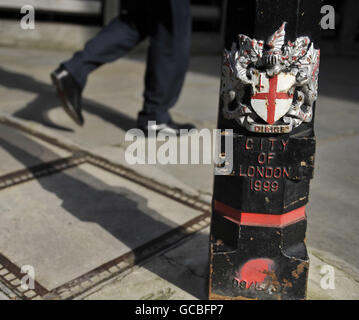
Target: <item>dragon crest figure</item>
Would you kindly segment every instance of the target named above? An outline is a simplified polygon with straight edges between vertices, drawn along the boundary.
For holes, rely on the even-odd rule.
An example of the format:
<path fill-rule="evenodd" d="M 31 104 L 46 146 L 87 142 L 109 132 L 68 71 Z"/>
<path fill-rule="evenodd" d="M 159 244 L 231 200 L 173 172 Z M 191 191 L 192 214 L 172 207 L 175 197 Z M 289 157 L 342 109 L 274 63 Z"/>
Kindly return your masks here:
<path fill-rule="evenodd" d="M 301 124 L 312 120 L 312 110 L 313 104 L 317 97 L 320 50 L 314 49 L 314 45 L 307 36 L 297 38 L 294 42 L 289 41 L 285 45 L 285 29 L 286 21 L 281 26 L 267 41 L 252 39 L 242 34 L 238 35 L 238 43 L 233 43 L 231 50 L 224 50 L 224 60 L 222 74 L 221 96 L 223 103 L 223 114 L 226 119 L 234 119 L 248 130 L 253 132 L 268 133 L 288 133 Z"/>

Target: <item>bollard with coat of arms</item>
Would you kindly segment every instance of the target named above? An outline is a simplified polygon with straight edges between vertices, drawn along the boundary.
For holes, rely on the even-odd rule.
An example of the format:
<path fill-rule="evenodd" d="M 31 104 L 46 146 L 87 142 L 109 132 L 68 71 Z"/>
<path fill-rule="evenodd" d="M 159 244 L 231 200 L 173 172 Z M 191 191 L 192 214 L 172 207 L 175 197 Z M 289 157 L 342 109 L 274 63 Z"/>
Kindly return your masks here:
<path fill-rule="evenodd" d="M 251 36 L 239 32 L 244 21 L 235 17 L 239 4 L 235 1 L 229 1 L 227 11 L 227 41 L 223 56 L 218 125 L 224 135 L 228 135 L 227 128 L 233 129 L 233 151 L 230 155 L 222 151 L 221 156 L 229 166 L 218 165 L 215 169 L 215 174 L 210 242 L 209 299 L 305 299 L 307 288 L 309 260 L 305 242 L 307 221 L 306 208 L 309 197 L 309 182 L 313 176 L 315 148 L 315 140 L 313 127 L 315 104 L 317 97 L 320 52 L 314 39 L 318 41 L 319 1 L 297 1 L 290 4 L 286 1 L 277 0 L 275 7 L 268 1 L 258 1 L 246 11 L 253 10 L 255 16 Z M 274 15 L 275 10 L 282 9 L 279 14 Z M 243 29 L 250 30 L 247 25 Z"/>

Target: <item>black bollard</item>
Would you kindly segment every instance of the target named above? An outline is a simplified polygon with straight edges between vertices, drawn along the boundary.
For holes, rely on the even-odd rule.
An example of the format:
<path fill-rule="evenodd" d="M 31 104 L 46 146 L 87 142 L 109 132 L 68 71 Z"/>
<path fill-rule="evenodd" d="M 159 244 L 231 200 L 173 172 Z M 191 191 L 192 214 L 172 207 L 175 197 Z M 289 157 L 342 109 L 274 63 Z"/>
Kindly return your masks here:
<path fill-rule="evenodd" d="M 307 222 L 305 208 L 308 201 L 310 180 L 313 176 L 315 149 L 315 140 L 313 126 L 319 67 L 320 0 L 301 0 L 295 1 L 279 0 L 235 1 L 228 1 L 218 123 L 218 127 L 227 138 L 229 134 L 225 129 L 233 129 L 233 155 L 222 150 L 220 157 L 224 160 L 222 165 L 217 165 L 214 185 L 210 245 L 210 268 L 209 299 L 305 299 L 308 277 L 309 261 L 305 240 Z"/>

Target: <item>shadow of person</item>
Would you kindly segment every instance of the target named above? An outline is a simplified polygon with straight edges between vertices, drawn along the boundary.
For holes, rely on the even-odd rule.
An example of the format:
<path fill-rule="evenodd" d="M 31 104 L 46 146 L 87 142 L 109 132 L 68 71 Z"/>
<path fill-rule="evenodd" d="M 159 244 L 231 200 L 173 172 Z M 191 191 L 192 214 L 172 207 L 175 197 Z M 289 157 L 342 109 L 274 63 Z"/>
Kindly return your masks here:
<path fill-rule="evenodd" d="M 60 102 L 57 97 L 55 88 L 51 85 L 40 81 L 28 75 L 8 70 L 4 68 L 0 67 L 0 86 L 3 86 L 7 88 L 16 89 L 36 94 L 35 98 L 22 108 L 14 112 L 13 115 L 22 119 L 34 121 L 53 129 L 65 131 L 73 131 L 72 129 L 54 123 L 48 116 L 48 114 L 51 110 L 60 106 Z M 125 131 L 136 127 L 136 121 L 118 110 L 113 109 L 105 105 L 94 102 L 88 99 L 83 99 L 83 109 L 111 124 L 120 128 Z"/>
<path fill-rule="evenodd" d="M 176 227 L 177 225 L 160 213 L 148 207 L 148 200 L 140 194 L 125 187 L 118 187 L 109 185 L 89 173 L 79 166 L 46 177 L 38 178 L 38 182 L 45 191 L 55 194 L 61 201 L 61 207 L 79 220 L 98 224 L 104 230 L 120 241 L 119 246 L 126 246 L 132 250 Z M 147 263 L 146 268 L 155 274 L 194 296 L 202 299 L 206 298 L 205 289 L 203 285 L 204 279 L 187 271 L 192 268 L 182 269 L 175 272 L 183 272 L 183 279 L 176 274 L 170 272 L 162 265 Z M 37 156 L 17 146 L 28 145 L 27 150 L 39 150 L 37 143 L 21 134 L 21 138 L 17 135 L 15 144 L 0 137 L 0 145 L 5 151 L 18 160 L 31 170 L 31 165 L 43 162 Z M 203 266 L 203 259 L 199 261 L 202 265 L 193 267 L 199 269 L 207 268 L 207 264 Z M 57 157 L 51 150 L 45 151 L 54 158 Z M 203 254 L 207 257 L 207 249 Z M 196 257 L 192 263 L 196 264 Z M 205 242 L 201 243 L 208 243 L 208 237 Z M 137 258 L 135 253 L 135 262 Z"/>

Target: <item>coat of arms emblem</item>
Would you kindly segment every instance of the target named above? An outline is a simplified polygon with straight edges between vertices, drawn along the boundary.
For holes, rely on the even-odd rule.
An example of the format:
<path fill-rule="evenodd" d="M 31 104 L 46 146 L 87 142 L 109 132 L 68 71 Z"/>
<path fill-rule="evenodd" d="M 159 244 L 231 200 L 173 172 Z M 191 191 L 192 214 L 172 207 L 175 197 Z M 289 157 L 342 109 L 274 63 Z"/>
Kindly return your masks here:
<path fill-rule="evenodd" d="M 221 96 L 223 101 L 223 114 L 225 118 L 235 120 L 249 131 L 261 133 L 287 133 L 304 122 L 310 122 L 312 118 L 312 108 L 317 96 L 320 51 L 315 49 L 313 44 L 307 36 L 299 37 L 293 42 L 284 43 L 286 21 L 281 26 L 267 41 L 252 39 L 244 35 L 239 35 L 237 43 L 233 43 L 231 51 L 224 50 L 224 60 L 222 74 Z"/>

